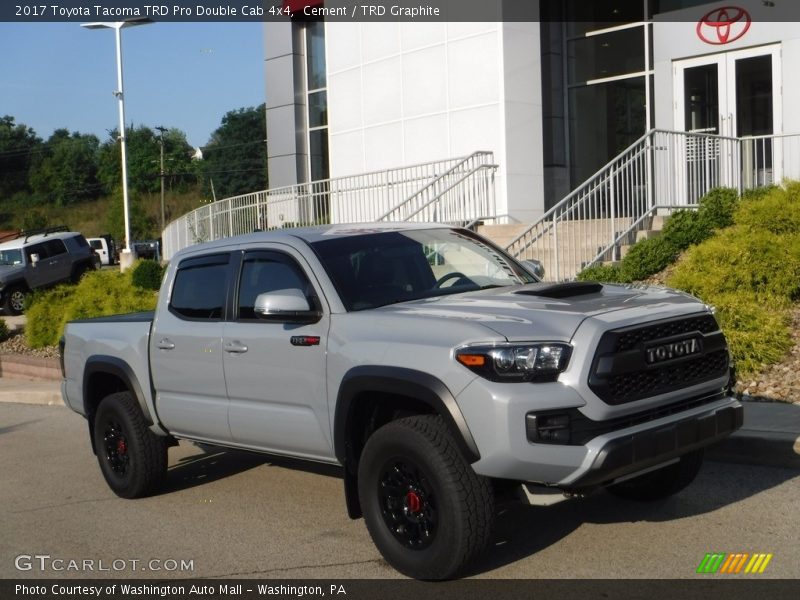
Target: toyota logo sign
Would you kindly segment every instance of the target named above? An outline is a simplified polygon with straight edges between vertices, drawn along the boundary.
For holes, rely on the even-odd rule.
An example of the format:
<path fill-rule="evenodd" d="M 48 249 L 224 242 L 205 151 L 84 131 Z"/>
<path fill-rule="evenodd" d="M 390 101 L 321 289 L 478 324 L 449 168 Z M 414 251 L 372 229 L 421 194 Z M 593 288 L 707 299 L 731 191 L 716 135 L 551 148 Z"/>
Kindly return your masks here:
<path fill-rule="evenodd" d="M 748 31 L 752 21 L 748 12 L 743 8 L 728 6 L 710 11 L 699 20 L 696 28 L 697 36 L 706 43 L 714 45 L 724 45 L 739 39 Z"/>

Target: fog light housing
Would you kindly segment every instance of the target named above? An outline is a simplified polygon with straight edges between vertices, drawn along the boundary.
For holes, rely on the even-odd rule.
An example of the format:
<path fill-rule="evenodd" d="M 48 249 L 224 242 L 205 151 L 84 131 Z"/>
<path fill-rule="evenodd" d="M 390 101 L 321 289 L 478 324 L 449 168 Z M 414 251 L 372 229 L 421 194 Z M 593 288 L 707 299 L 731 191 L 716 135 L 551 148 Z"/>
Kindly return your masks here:
<path fill-rule="evenodd" d="M 548 444 L 559 444 L 566 445 L 570 444 L 571 438 L 570 416 L 564 413 L 542 414 L 529 413 L 526 417 L 526 429 L 527 437 L 530 442 Z"/>

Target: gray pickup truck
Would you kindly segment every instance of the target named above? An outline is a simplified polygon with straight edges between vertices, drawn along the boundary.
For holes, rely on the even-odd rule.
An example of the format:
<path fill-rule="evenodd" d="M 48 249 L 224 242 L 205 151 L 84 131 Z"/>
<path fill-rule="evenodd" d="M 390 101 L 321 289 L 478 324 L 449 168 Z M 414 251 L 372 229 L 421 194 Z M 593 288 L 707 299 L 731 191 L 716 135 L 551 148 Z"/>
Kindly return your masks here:
<path fill-rule="evenodd" d="M 497 495 L 518 484 L 546 486 L 576 495 L 603 487 L 620 496 L 642 500 L 662 499 L 688 486 L 700 469 L 704 448 L 742 426 L 742 407 L 729 393 L 729 351 L 711 309 L 694 298 L 672 290 L 579 283 L 545 284 L 498 248 L 470 231 L 438 225 L 379 224 L 323 227 L 255 233 L 190 247 L 176 254 L 168 265 L 155 312 L 70 322 L 63 337 L 63 396 L 68 405 L 87 419 L 92 447 L 108 485 L 120 497 L 133 498 L 155 493 L 167 470 L 167 449 L 180 439 L 342 465 L 347 510 L 352 518 L 363 516 L 372 539 L 386 560 L 399 571 L 418 579 L 456 577 L 490 542 Z"/>

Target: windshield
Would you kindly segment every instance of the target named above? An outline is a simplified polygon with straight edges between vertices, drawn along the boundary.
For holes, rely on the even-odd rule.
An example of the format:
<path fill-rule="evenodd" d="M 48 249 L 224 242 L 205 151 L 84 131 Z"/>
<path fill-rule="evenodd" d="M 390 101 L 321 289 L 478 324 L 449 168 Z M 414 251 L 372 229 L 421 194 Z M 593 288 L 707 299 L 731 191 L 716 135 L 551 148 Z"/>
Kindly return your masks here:
<path fill-rule="evenodd" d="M 6 250 L 0 251 L 0 265 L 5 266 L 15 265 L 19 265 L 23 263 L 22 253 L 21 249 L 10 249 Z"/>
<path fill-rule="evenodd" d="M 311 244 L 337 289 L 342 300 L 348 310 L 356 311 L 411 300 L 490 288 L 531 283 L 537 280 L 505 255 L 465 232 L 448 229 L 431 230 L 390 231 L 356 236 L 336 237 Z"/>

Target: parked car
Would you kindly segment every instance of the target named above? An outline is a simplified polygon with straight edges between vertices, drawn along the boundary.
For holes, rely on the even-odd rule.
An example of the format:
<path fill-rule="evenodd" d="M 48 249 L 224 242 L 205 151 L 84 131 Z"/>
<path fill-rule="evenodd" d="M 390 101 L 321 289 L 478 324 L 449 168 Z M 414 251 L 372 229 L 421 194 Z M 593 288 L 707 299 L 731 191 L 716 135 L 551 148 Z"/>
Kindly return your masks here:
<path fill-rule="evenodd" d="M 132 242 L 132 249 L 137 259 L 153 260 L 160 262 L 161 257 L 160 250 L 160 242 L 157 240 L 141 240 Z"/>
<path fill-rule="evenodd" d="M 0 302 L 6 313 L 14 315 L 23 313 L 25 298 L 32 290 L 49 287 L 65 282 L 77 282 L 84 273 L 95 268 L 95 260 L 91 247 L 83 235 L 77 232 L 71 232 L 64 226 L 21 232 L 17 239 L 0 243 Z"/>
<path fill-rule="evenodd" d="M 188 247 L 171 257 L 154 312 L 68 322 L 62 344 L 64 402 L 87 419 L 89 438 L 105 480 L 117 495 L 130 499 L 154 493 L 167 474 L 167 451 L 181 439 L 342 465 L 346 508 L 351 518 L 363 516 L 372 539 L 388 563 L 406 575 L 424 579 L 450 578 L 458 574 L 490 544 L 496 497 L 515 484 L 518 493 L 539 484 L 578 496 L 603 487 L 623 499 L 654 500 L 669 497 L 689 485 L 700 470 L 704 449 L 742 426 L 742 405 L 730 394 L 729 348 L 710 307 L 687 294 L 673 290 L 582 282 L 544 283 L 499 248 L 468 230 L 443 226 L 380 223 L 283 230 L 245 235 Z"/>
<path fill-rule="evenodd" d="M 118 259 L 116 245 L 110 234 L 103 234 L 102 236 L 89 238 L 87 240 L 92 248 L 93 248 L 100 258 L 101 265 L 115 265 Z"/>

